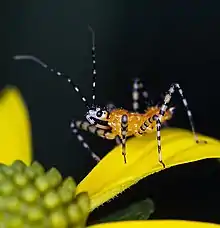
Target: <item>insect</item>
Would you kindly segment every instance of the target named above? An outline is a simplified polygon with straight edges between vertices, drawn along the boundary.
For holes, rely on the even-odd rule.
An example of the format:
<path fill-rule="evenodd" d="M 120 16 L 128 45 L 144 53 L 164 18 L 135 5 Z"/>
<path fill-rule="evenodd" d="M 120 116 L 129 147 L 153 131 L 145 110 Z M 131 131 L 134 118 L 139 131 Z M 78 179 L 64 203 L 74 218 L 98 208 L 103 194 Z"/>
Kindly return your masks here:
<path fill-rule="evenodd" d="M 175 107 L 167 108 L 175 91 L 179 93 L 188 116 L 194 138 L 196 143 L 205 142 L 207 141 L 200 141 L 196 133 L 191 112 L 186 99 L 183 94 L 183 91 L 178 83 L 173 83 L 164 97 L 163 104 L 160 106 L 153 106 L 149 105 L 148 94 L 144 88 L 143 84 L 139 79 L 135 79 L 133 85 L 133 91 L 132 95 L 133 99 L 133 112 L 130 112 L 125 109 L 117 108 L 111 105 L 107 105 L 106 107 L 101 107 L 96 104 L 96 76 L 97 74 L 96 69 L 95 34 L 91 27 L 89 27 L 92 34 L 92 65 L 93 63 L 92 72 L 93 77 L 92 84 L 92 101 L 90 105 L 88 101 L 79 88 L 72 80 L 70 77 L 50 67 L 45 63 L 36 57 L 31 55 L 17 55 L 13 57 L 16 60 L 31 60 L 59 76 L 64 77 L 78 94 L 88 110 L 86 114 L 86 121 L 75 120 L 71 120 L 70 127 L 79 140 L 82 144 L 82 146 L 88 150 L 93 158 L 98 162 L 100 161 L 99 156 L 94 153 L 79 132 L 81 130 L 87 131 L 105 139 L 110 139 L 108 140 L 116 139 L 118 143 L 120 143 L 122 147 L 122 154 L 124 158 L 124 163 L 127 163 L 126 152 L 126 139 L 131 136 L 141 137 L 142 136 L 152 132 L 156 132 L 158 159 L 165 169 L 165 165 L 162 159 L 161 142 L 161 127 L 163 123 L 172 118 Z M 147 108 L 143 113 L 138 112 L 140 94 L 144 98 Z"/>

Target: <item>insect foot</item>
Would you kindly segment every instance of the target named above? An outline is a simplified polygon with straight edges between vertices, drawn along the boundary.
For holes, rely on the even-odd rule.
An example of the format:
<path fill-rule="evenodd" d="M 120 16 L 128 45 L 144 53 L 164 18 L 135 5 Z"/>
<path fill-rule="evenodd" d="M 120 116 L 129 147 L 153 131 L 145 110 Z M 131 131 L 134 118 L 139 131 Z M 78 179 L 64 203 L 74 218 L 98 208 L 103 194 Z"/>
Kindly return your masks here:
<path fill-rule="evenodd" d="M 165 164 L 162 160 L 160 161 L 159 161 L 165 170 L 166 167 Z"/>
<path fill-rule="evenodd" d="M 205 140 L 200 140 L 196 139 L 196 143 L 199 144 L 206 144 L 209 143 Z"/>

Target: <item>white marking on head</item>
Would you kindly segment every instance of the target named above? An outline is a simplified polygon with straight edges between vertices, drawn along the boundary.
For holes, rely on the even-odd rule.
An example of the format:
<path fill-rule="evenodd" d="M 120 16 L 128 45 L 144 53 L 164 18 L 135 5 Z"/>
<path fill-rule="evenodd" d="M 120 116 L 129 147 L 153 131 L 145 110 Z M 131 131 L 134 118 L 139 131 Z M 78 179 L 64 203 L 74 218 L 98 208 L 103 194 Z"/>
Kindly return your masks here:
<path fill-rule="evenodd" d="M 91 109 L 87 112 L 86 117 L 86 118 L 90 124 L 95 124 L 95 120 L 106 120 L 108 115 L 108 112 L 107 111 L 97 107 L 94 111 L 94 109 Z"/>

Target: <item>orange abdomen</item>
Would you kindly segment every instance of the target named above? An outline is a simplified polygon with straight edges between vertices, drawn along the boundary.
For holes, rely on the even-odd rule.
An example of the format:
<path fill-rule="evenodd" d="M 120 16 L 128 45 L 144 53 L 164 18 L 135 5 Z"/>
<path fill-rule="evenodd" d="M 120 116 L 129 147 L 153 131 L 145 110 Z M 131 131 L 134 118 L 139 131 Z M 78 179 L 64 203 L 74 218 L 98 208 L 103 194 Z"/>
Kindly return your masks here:
<path fill-rule="evenodd" d="M 133 113 L 123 109 L 116 109 L 111 112 L 108 121 L 109 119 L 108 125 L 112 128 L 112 132 L 113 134 L 121 136 L 121 119 L 123 115 L 127 115 L 128 117 L 128 129 L 127 136 L 131 136 L 133 135 L 138 136 L 142 136 L 142 135 L 138 133 L 142 124 L 146 121 L 147 121 L 148 128 L 145 132 L 145 134 L 150 133 L 156 131 L 156 123 L 155 121 L 149 122 L 148 120 L 156 114 L 158 115 L 160 109 L 157 107 L 152 107 L 145 111 L 147 112 L 142 114 L 138 113 Z M 169 112 L 168 111 L 162 119 L 162 123 L 163 122 L 171 118 L 171 116 Z"/>

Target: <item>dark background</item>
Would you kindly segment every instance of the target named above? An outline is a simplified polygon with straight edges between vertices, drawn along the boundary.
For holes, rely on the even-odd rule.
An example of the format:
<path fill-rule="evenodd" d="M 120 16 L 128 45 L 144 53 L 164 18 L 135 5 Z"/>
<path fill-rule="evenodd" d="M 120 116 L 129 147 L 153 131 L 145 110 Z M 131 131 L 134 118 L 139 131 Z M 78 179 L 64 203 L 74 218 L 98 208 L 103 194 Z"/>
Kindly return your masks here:
<path fill-rule="evenodd" d="M 48 0 L 46 1 L 7 1 L 7 6 L 2 8 L 1 33 L 1 70 L 0 83 L 2 88 L 7 84 L 16 85 L 21 90 L 29 109 L 32 125 L 34 156 L 47 167 L 55 166 L 61 170 L 64 176 L 71 175 L 75 177 L 78 182 L 90 171 L 95 164 L 71 133 L 69 126 L 70 118 L 83 119 L 86 110 L 78 95 L 74 93 L 67 82 L 30 61 L 14 62 L 12 56 L 18 54 L 34 54 L 50 65 L 69 75 L 79 85 L 86 97 L 91 98 L 92 69 L 91 58 L 91 35 L 86 27 L 90 24 L 96 32 L 97 62 L 97 96 L 99 105 L 104 105 L 110 101 L 114 102 L 117 106 L 131 109 L 131 87 L 132 78 L 139 76 L 144 82 L 153 100 L 157 100 L 161 93 L 166 92 L 172 82 L 179 82 L 183 89 L 187 98 L 193 114 L 197 131 L 220 139 L 219 126 L 219 112 L 220 32 L 219 4 L 215 1 L 194 1 L 190 0 L 180 1 L 169 1 L 147 0 L 130 1 L 120 0 L 62 1 Z M 156 204 L 156 211 L 152 218 L 175 218 L 220 222 L 218 214 L 219 201 L 219 167 L 216 162 L 210 160 L 173 168 L 152 176 L 129 191 L 120 198 L 105 206 L 107 211 L 119 205 L 140 196 L 139 192 L 152 197 Z M 84 134 L 94 151 L 103 156 L 113 147 L 113 143 L 88 134 Z M 169 125 L 189 129 L 188 119 L 177 95 L 174 101 L 177 108 L 176 115 Z M 95 219 L 105 212 L 101 209 L 94 213 Z"/>

